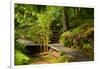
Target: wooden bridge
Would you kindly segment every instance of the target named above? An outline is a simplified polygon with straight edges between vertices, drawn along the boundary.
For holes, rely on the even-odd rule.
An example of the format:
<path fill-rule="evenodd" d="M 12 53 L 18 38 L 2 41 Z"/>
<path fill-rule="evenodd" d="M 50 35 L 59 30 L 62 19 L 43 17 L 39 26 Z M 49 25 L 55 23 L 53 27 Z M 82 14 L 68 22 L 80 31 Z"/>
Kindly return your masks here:
<path fill-rule="evenodd" d="M 73 61 L 89 61 L 89 59 L 80 51 L 74 48 L 70 48 L 66 47 L 59 43 L 47 44 L 49 45 L 45 47 L 41 44 L 32 44 L 30 41 L 26 42 L 25 41 L 27 40 L 21 42 L 25 43 L 23 42 L 25 42 L 26 46 L 25 44 L 25 49 L 26 53 L 30 54 L 28 55 L 33 55 L 38 56 L 36 55 L 40 56 L 38 55 L 48 54 L 50 52 L 50 48 L 51 49 L 58 52 L 59 53 L 63 52 L 65 56 L 66 55 L 69 55 L 74 57 L 76 59 Z M 47 50 L 47 48 L 48 48 L 48 49 Z"/>
<path fill-rule="evenodd" d="M 74 48 L 64 47 L 62 44 L 58 43 L 56 44 L 49 44 L 48 46 L 53 49 L 59 52 L 63 52 L 64 55 L 68 55 L 73 57 L 75 60 L 71 60 L 70 62 L 79 61 L 90 61 L 90 59 L 89 59 L 80 51 Z"/>

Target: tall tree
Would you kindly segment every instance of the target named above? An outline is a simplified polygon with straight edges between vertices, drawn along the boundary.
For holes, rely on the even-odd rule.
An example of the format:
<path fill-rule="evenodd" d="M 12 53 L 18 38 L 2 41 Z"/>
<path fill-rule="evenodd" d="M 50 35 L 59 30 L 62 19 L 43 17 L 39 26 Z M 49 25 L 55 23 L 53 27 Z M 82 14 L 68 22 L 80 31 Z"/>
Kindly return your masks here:
<path fill-rule="evenodd" d="M 68 12 L 68 8 L 63 7 L 63 32 L 69 30 L 70 26 L 69 28 L 69 23 Z"/>

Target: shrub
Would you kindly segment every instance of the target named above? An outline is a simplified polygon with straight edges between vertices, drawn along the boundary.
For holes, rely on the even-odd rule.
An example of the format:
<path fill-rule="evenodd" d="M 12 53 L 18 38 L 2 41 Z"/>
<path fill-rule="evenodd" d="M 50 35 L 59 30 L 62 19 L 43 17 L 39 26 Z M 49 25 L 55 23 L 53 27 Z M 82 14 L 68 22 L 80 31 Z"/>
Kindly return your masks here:
<path fill-rule="evenodd" d="M 71 47 L 73 42 L 72 39 L 66 39 L 64 42 L 64 46 L 69 47 Z"/>
<path fill-rule="evenodd" d="M 60 43 L 63 44 L 63 45 L 68 47 L 73 46 L 78 46 L 81 50 L 83 48 L 84 44 L 84 43 L 93 44 L 93 39 L 94 31 L 93 27 L 90 27 L 86 28 L 88 26 L 86 25 L 88 24 L 84 25 L 81 27 L 80 27 L 73 29 L 69 31 L 64 32 L 61 36 L 60 39 Z M 85 26 L 86 26 L 85 28 L 84 26 Z"/>
<path fill-rule="evenodd" d="M 71 32 L 69 31 L 63 33 L 62 35 L 60 36 L 60 40 L 59 40 L 61 44 L 64 44 L 65 43 L 66 46 L 67 42 L 69 42 L 69 41 L 67 41 L 68 38 L 71 37 Z M 66 41 L 65 41 L 66 40 Z"/>
<path fill-rule="evenodd" d="M 19 65 L 28 64 L 29 62 L 29 57 L 28 57 L 20 51 L 16 50 L 18 51 L 15 51 L 15 65 Z"/>

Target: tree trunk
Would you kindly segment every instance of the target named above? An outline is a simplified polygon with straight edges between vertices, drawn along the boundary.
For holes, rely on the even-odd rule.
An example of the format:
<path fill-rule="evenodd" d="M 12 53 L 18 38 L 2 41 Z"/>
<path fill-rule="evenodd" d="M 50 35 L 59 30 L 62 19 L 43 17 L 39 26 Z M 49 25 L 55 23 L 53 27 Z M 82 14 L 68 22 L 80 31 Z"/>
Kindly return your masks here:
<path fill-rule="evenodd" d="M 48 40 L 46 36 L 46 52 L 48 52 Z"/>
<path fill-rule="evenodd" d="M 77 17 L 79 20 L 80 16 L 80 8 L 77 8 Z"/>
<path fill-rule="evenodd" d="M 68 8 L 65 8 L 64 6 L 63 11 L 63 32 L 67 31 L 68 29 L 69 31 L 69 23 L 68 12 Z"/>

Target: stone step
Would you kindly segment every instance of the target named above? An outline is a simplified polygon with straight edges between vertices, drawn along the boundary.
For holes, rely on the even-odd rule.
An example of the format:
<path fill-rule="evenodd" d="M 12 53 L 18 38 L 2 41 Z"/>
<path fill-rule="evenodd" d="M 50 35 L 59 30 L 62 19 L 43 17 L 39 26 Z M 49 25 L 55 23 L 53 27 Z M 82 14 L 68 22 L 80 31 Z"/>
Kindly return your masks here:
<path fill-rule="evenodd" d="M 60 39 L 55 38 L 57 39 L 51 39 L 51 41 L 58 41 Z"/>

